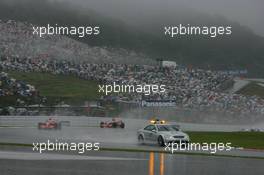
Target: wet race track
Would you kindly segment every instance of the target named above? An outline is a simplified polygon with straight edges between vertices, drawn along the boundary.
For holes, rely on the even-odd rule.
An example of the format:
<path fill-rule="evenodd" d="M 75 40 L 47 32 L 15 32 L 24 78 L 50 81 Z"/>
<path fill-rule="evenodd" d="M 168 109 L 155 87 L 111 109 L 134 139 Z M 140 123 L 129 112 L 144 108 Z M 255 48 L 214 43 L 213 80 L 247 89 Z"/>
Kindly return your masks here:
<path fill-rule="evenodd" d="M 123 174 L 136 174 L 163 175 L 167 174 L 186 175 L 192 174 L 205 175 L 214 175 L 233 174 L 238 175 L 257 174 L 264 175 L 264 159 L 231 157 L 224 157 L 197 155 L 169 154 L 163 153 L 155 153 L 150 151 L 158 151 L 164 149 L 154 145 L 139 145 L 137 142 L 136 131 L 144 126 L 149 122 L 144 120 L 129 119 L 125 119 L 126 129 L 102 129 L 98 127 L 100 122 L 109 119 L 80 117 L 58 117 L 59 120 L 70 121 L 70 126 L 63 126 L 61 130 L 53 131 L 37 130 L 37 123 L 42 122 L 49 117 L 16 117 L 10 118 L 6 117 L 2 117 L 0 121 L 0 143 L 24 143 L 31 144 L 34 142 L 47 142 L 47 140 L 55 140 L 71 142 L 100 142 L 101 147 L 124 149 L 128 148 L 149 150 L 146 152 L 105 151 L 90 151 L 83 154 L 79 154 L 75 152 L 46 152 L 41 154 L 37 152 L 33 152 L 31 147 L 5 146 L 0 146 L 0 175 L 14 175 L 49 174 L 53 175 L 68 174 Z M 228 126 L 192 124 L 181 123 L 181 128 L 184 130 L 200 131 L 202 129 L 206 131 L 239 131 L 243 126 Z M 243 156 L 264 157 L 264 153 L 256 151 L 244 151 L 234 150 L 229 153 L 222 153 L 228 155 Z"/>
<path fill-rule="evenodd" d="M 146 120 L 136 119 L 124 119 L 125 125 L 125 129 L 117 128 L 118 129 L 108 128 L 99 128 L 100 121 L 110 121 L 110 118 L 82 117 L 73 117 L 60 116 L 54 117 L 59 121 L 69 121 L 71 126 L 62 126 L 62 130 L 38 130 L 37 126 L 39 122 L 43 122 L 50 117 L 44 116 L 32 116 L 28 117 L 22 116 L 8 116 L 6 117 L 0 117 L 0 142 L 11 143 L 30 143 L 50 140 L 83 141 L 96 141 L 108 145 L 110 144 L 115 145 L 125 146 L 130 145 L 137 145 L 137 130 L 142 128 L 150 122 Z M 177 123 L 175 124 L 180 125 L 182 130 L 187 131 L 239 131 L 244 126 L 222 125 L 209 125 L 203 124 L 181 123 Z"/>
<path fill-rule="evenodd" d="M 79 156 L 73 155 L 61 155 L 47 154 L 43 157 L 38 155 L 32 155 L 32 153 L 26 156 L 24 161 L 21 157 L 21 153 L 19 152 L 15 155 L 12 154 L 12 159 L 0 159 L 0 170 L 3 175 L 17 174 L 22 175 L 33 175 L 37 174 L 44 175 L 48 174 L 51 175 L 66 175 L 75 174 L 79 175 L 96 174 L 100 175 L 108 174 L 123 175 L 125 174 L 132 175 L 136 174 L 141 175 L 164 175 L 168 174 L 181 175 L 221 175 L 225 174 L 240 175 L 249 175 L 253 174 L 258 175 L 263 175 L 264 171 L 263 160 L 258 159 L 238 158 L 214 157 L 183 155 L 175 155 L 160 153 L 140 153 L 118 152 L 111 152 L 101 151 L 97 153 L 92 152 L 86 155 Z M 8 152 L 1 152 L 0 154 L 11 154 Z"/>

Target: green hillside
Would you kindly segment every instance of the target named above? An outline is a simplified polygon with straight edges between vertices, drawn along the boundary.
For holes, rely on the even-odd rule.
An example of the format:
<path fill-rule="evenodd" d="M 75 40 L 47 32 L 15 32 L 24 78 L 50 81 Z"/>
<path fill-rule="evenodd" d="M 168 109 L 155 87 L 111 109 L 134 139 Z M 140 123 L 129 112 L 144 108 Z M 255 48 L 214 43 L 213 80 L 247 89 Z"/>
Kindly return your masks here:
<path fill-rule="evenodd" d="M 249 96 L 258 96 L 264 98 L 264 87 L 258 84 L 258 82 L 253 81 L 251 82 L 247 85 L 238 91 L 237 93 Z"/>
<path fill-rule="evenodd" d="M 9 72 L 10 77 L 12 77 L 18 80 L 22 80 L 30 84 L 35 86 L 38 91 L 40 92 L 40 96 L 47 97 L 47 103 L 50 105 L 55 105 L 59 102 L 63 101 L 68 104 L 79 105 L 83 105 L 84 101 L 89 100 L 95 100 L 99 98 L 97 83 L 93 81 L 89 81 L 80 79 L 72 76 L 54 75 L 46 73 L 31 73 L 13 72 Z M 0 104 L 4 106 L 11 105 L 15 104 L 16 97 L 8 97 L 4 98 L 4 97 L 0 99 Z M 30 102 L 35 99 L 23 99 Z"/>

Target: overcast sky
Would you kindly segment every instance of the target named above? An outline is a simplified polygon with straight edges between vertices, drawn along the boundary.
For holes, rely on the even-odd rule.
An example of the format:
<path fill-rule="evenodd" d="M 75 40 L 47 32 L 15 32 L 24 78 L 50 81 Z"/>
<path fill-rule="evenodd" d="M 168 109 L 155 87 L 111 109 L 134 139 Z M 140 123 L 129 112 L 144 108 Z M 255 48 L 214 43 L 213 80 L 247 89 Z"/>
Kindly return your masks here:
<path fill-rule="evenodd" d="M 206 12 L 213 13 L 217 13 L 226 17 L 229 19 L 240 22 L 243 26 L 243 24 L 248 26 L 254 30 L 255 32 L 264 36 L 264 0 L 183 0 L 190 6 L 194 8 L 196 8 Z"/>
<path fill-rule="evenodd" d="M 233 21 L 238 22 L 242 25 L 248 26 L 250 28 L 256 33 L 260 35 L 264 36 L 264 0 L 48 0 L 51 1 L 69 1 L 76 4 L 80 4 L 83 6 L 87 5 L 88 7 L 93 9 L 105 15 L 117 17 L 122 18 L 122 19 L 127 18 L 131 21 L 134 19 L 139 19 L 142 17 L 139 15 L 150 15 L 147 17 L 151 18 L 151 14 L 155 13 L 158 14 L 158 13 L 162 14 L 167 13 L 168 9 L 176 11 L 180 11 L 184 9 L 189 8 L 188 12 L 192 13 L 192 9 L 198 11 L 215 15 L 220 15 L 225 17 Z M 0 0 L 1 1 L 20 1 L 21 3 L 22 0 Z M 31 1 L 29 0 L 23 0 L 25 1 Z M 186 8 L 181 8 L 183 6 Z"/>
<path fill-rule="evenodd" d="M 94 8 L 99 11 L 108 15 L 117 14 L 122 17 L 127 16 L 133 17 L 133 15 L 137 15 L 137 9 L 146 8 L 145 13 L 151 10 L 156 10 L 160 5 L 161 9 L 174 8 L 179 11 L 181 6 L 188 7 L 192 9 L 206 13 L 215 14 L 224 16 L 229 19 L 240 23 L 249 27 L 254 30 L 258 34 L 264 36 L 264 0 L 73 0 L 67 0 L 65 1 L 88 3 L 90 7 Z M 158 13 L 163 13 L 159 11 Z M 59 0 L 64 1 L 66 0 Z"/>

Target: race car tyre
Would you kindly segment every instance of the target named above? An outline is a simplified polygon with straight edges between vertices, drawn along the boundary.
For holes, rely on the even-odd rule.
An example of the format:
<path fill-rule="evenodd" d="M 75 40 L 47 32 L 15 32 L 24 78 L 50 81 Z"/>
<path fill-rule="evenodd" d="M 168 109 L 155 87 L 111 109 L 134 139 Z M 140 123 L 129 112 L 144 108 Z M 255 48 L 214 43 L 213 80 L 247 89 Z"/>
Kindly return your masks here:
<path fill-rule="evenodd" d="M 100 128 L 103 128 L 104 126 L 104 122 L 100 122 Z"/>
<path fill-rule="evenodd" d="M 164 140 L 162 136 L 159 136 L 158 139 L 158 145 L 162 147 L 165 146 Z"/>
<path fill-rule="evenodd" d="M 144 139 L 142 135 L 140 135 L 139 134 L 138 139 L 139 144 L 144 144 Z"/>
<path fill-rule="evenodd" d="M 38 123 L 38 129 L 41 130 L 42 129 L 41 124 L 42 123 Z"/>
<path fill-rule="evenodd" d="M 117 128 L 117 123 L 112 123 L 112 128 Z"/>
<path fill-rule="evenodd" d="M 186 148 L 184 149 L 188 148 L 189 144 L 189 142 L 187 140 L 183 146 Z"/>
<path fill-rule="evenodd" d="M 125 128 L 125 123 L 122 122 L 120 125 L 121 128 Z"/>

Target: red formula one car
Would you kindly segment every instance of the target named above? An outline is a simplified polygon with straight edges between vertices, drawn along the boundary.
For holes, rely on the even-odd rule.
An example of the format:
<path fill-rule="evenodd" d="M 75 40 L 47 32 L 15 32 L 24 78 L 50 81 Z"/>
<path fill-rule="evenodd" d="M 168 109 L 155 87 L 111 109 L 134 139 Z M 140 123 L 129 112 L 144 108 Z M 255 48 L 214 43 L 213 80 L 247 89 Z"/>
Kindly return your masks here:
<path fill-rule="evenodd" d="M 121 119 L 117 118 L 113 118 L 111 121 L 101 122 L 100 123 L 100 127 L 103 128 L 125 128 L 125 124 Z"/>
<path fill-rule="evenodd" d="M 50 118 L 44 122 L 42 122 L 38 123 L 38 129 L 45 129 L 50 130 L 48 129 L 53 129 L 58 130 L 56 129 L 61 129 L 61 123 L 56 121 L 55 119 Z"/>

